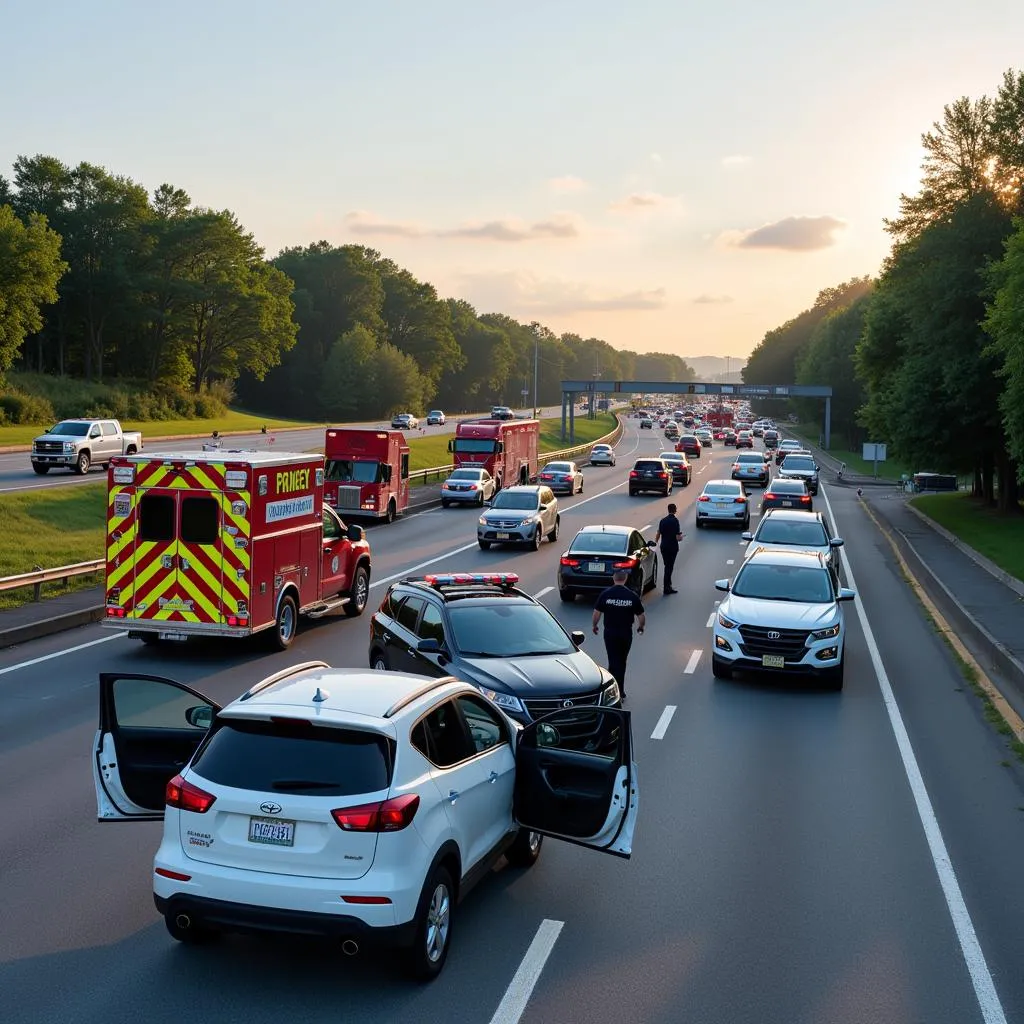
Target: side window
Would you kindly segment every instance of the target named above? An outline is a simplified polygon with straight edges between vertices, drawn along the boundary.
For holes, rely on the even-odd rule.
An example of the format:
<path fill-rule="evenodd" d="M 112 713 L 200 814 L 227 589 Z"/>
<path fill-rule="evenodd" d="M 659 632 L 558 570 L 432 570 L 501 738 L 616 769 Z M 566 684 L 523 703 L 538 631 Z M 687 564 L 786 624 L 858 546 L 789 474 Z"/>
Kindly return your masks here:
<path fill-rule="evenodd" d="M 89 434 L 90 439 L 95 439 L 101 437 L 101 428 L 99 424 L 92 424 Z"/>
<path fill-rule="evenodd" d="M 496 713 L 481 700 L 468 695 L 461 695 L 456 700 L 467 724 L 474 747 L 477 753 L 493 748 L 507 741 L 506 729 Z"/>
<path fill-rule="evenodd" d="M 439 644 L 444 644 L 444 632 L 441 611 L 436 605 L 427 602 L 421 620 L 416 632 L 421 639 L 436 639 Z"/>
<path fill-rule="evenodd" d="M 110 437 L 116 436 L 117 432 L 115 424 L 111 421 L 104 421 L 101 425 L 103 435 Z"/>
<path fill-rule="evenodd" d="M 113 700 L 118 726 L 123 728 L 189 730 L 199 733 L 205 732 L 206 726 L 194 726 L 187 720 L 186 713 L 190 708 L 203 705 L 195 696 L 177 688 L 151 680 L 132 678 L 124 678 L 113 681 Z"/>
<path fill-rule="evenodd" d="M 183 542 L 208 545 L 216 543 L 219 532 L 220 507 L 215 499 L 208 497 L 187 497 L 182 499 L 181 511 L 180 537 Z"/>
<path fill-rule="evenodd" d="M 646 550 L 646 543 L 642 535 L 638 532 L 634 532 L 632 535 L 631 546 L 632 551 L 636 554 L 643 554 Z"/>
<path fill-rule="evenodd" d="M 431 763 L 441 768 L 450 767 L 472 756 L 476 752 L 467 736 L 457 708 L 452 701 L 446 701 L 428 715 L 420 724 L 423 730 L 422 737 L 425 741 L 425 751 L 417 742 L 418 727 L 413 732 L 412 741 Z"/>
<path fill-rule="evenodd" d="M 341 538 L 341 530 L 339 525 L 334 516 L 324 509 L 322 515 L 323 540 L 336 540 Z"/>
<path fill-rule="evenodd" d="M 419 614 L 425 603 L 421 598 L 411 597 L 406 599 L 398 610 L 396 617 L 397 623 L 410 631 L 414 633 Z"/>
<path fill-rule="evenodd" d="M 148 542 L 168 542 L 175 538 L 176 499 L 172 496 L 164 495 L 143 494 L 139 502 L 139 539 Z"/>
<path fill-rule="evenodd" d="M 410 456 L 409 453 L 403 453 L 401 457 L 401 478 L 406 480 L 409 476 L 409 460 Z"/>
<path fill-rule="evenodd" d="M 396 596 L 389 592 L 385 597 L 380 607 L 380 612 L 394 619 L 403 599 L 401 595 Z"/>

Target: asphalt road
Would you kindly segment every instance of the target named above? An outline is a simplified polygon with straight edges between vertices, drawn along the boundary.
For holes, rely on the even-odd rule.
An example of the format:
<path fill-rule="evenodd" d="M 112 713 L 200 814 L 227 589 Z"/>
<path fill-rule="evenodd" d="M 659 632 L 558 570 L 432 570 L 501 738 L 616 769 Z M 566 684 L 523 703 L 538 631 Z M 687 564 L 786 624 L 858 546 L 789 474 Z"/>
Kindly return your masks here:
<path fill-rule="evenodd" d="M 282 1020 L 506 1022 L 757 1024 L 1024 1023 L 1024 884 L 1024 779 L 979 711 L 947 653 L 890 566 L 888 553 L 848 488 L 826 488 L 862 600 L 850 612 L 846 688 L 841 694 L 749 681 L 715 682 L 710 675 L 708 622 L 717 602 L 712 580 L 732 573 L 743 554 L 737 532 L 692 529 L 693 503 L 705 479 L 728 474 L 728 456 L 718 447 L 698 462 L 694 486 L 674 492 L 686 533 L 676 571 L 677 596 L 648 595 L 648 631 L 634 643 L 628 685 L 641 787 L 641 811 L 632 859 L 627 862 L 548 840 L 537 866 L 526 873 L 499 867 L 459 908 L 447 971 L 426 989 L 408 984 L 385 955 L 346 959 L 324 944 L 233 937 L 211 948 L 184 948 L 168 938 L 151 902 L 150 876 L 159 825 L 97 825 L 88 758 L 97 716 L 96 676 L 103 669 L 170 674 L 224 702 L 284 664 L 320 657 L 335 665 L 366 665 L 367 620 L 331 620 L 307 626 L 286 656 L 225 642 L 157 652 L 92 626 L 0 653 L 0 990 L 7 1024 Z M 569 628 L 588 629 L 591 611 L 584 602 L 563 606 L 553 588 L 561 543 L 530 552 L 477 549 L 474 511 L 454 509 L 422 513 L 373 532 L 377 601 L 389 576 L 411 570 L 513 569 Z M 639 435 L 629 423 L 616 468 L 588 470 L 585 496 L 562 502 L 562 542 L 587 522 L 629 523 L 652 532 L 666 502 L 623 493 L 630 458 L 659 449 L 659 436 Z M 603 646 L 588 633 L 587 649 L 603 661 Z"/>
<path fill-rule="evenodd" d="M 100 466 L 94 466 L 84 477 L 63 469 L 53 469 L 45 476 L 37 476 L 31 467 L 29 451 L 0 454 L 0 494 L 45 489 L 51 487 L 102 480 L 104 472 Z M 259 450 L 304 451 L 323 447 L 325 427 L 316 427 L 271 431 L 266 435 L 257 433 L 224 437 L 224 448 L 246 448 Z M 144 453 L 156 452 L 195 451 L 201 447 L 203 440 L 190 440 L 148 441 L 144 435 Z M 426 426 L 423 420 L 423 430 L 409 431 L 408 438 L 452 434 L 461 416 L 450 415 L 443 426 Z M 539 414 L 543 419 L 561 415 L 561 406 L 542 409 Z M 390 422 L 381 421 L 376 423 L 350 424 L 378 429 L 390 428 Z"/>

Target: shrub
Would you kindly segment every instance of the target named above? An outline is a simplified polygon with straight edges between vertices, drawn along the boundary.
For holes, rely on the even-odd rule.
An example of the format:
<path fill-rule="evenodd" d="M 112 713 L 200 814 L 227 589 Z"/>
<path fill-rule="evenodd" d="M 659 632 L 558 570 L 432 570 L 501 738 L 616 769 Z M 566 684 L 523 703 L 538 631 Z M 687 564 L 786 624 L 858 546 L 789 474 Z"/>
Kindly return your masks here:
<path fill-rule="evenodd" d="M 53 425 L 58 418 L 51 403 L 45 398 L 35 395 L 25 394 L 18 391 L 10 390 L 0 395 L 0 422 L 16 425 L 37 425 L 47 427 Z"/>

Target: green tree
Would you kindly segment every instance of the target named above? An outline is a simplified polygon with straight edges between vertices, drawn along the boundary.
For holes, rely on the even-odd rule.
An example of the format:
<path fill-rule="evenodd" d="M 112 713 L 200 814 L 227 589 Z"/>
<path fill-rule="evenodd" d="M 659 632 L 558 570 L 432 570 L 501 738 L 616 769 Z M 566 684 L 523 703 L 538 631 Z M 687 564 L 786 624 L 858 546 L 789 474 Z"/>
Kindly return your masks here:
<path fill-rule="evenodd" d="M 988 126 L 990 137 L 989 149 L 995 159 L 992 171 L 993 184 L 1000 198 L 1011 211 L 1018 214 L 1024 213 L 1024 72 L 1015 72 L 1011 69 L 1005 72 L 999 89 L 990 109 Z"/>
<path fill-rule="evenodd" d="M 42 325 L 40 306 L 58 301 L 57 284 L 67 267 L 60 256 L 60 238 L 47 224 L 45 217 L 35 213 L 29 215 L 27 224 L 23 223 L 8 204 L 0 207 L 0 376 L 11 367 L 27 335 L 40 329 Z"/>
<path fill-rule="evenodd" d="M 506 388 L 515 359 L 515 352 L 505 332 L 480 320 L 471 304 L 463 300 L 449 299 L 448 303 L 452 333 L 463 355 L 463 366 L 442 376 L 437 398 L 439 403 L 449 408 L 461 410 L 494 403 Z"/>
<path fill-rule="evenodd" d="M 433 393 L 433 384 L 420 370 L 416 360 L 390 343 L 385 343 L 378 348 L 373 361 L 373 393 L 377 406 L 386 417 L 401 411 L 410 411 L 419 414 L 425 411 L 427 402 Z"/>
<path fill-rule="evenodd" d="M 365 413 L 371 415 L 375 412 L 376 386 L 375 360 L 378 353 L 376 339 L 366 327 L 357 324 L 337 340 L 332 347 L 323 371 L 319 398 L 320 406 L 328 421 L 343 422 Z"/>

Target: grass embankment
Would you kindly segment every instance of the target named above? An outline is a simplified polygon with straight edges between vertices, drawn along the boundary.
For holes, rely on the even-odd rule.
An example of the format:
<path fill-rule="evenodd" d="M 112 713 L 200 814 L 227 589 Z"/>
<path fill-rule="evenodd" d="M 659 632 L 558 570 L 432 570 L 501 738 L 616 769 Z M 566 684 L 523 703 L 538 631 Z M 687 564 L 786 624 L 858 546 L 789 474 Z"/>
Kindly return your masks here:
<path fill-rule="evenodd" d="M 827 449 L 827 453 L 832 459 L 846 463 L 847 473 L 868 476 L 874 476 L 875 466 L 874 461 L 862 459 L 862 449 L 855 450 L 849 449 L 843 434 L 833 431 L 831 437 L 831 448 Z M 816 446 L 821 433 L 821 428 L 819 424 L 805 423 L 790 424 L 782 423 L 783 436 L 792 435 Z M 878 478 L 899 480 L 903 474 L 910 474 L 911 470 L 900 462 L 889 459 L 877 464 Z"/>
<path fill-rule="evenodd" d="M 1008 516 L 986 506 L 969 494 L 961 493 L 922 495 L 911 499 L 911 504 L 1012 576 L 1024 581 L 1024 516 Z"/>
<path fill-rule="evenodd" d="M 0 495 L 0 520 L 3 524 L 3 543 L 0 547 L 0 577 L 26 573 L 40 566 L 46 568 L 103 558 L 105 538 L 105 482 Z M 414 470 L 449 464 L 451 458 L 446 446 L 451 435 L 410 439 L 410 466 Z M 601 414 L 596 420 L 576 419 L 576 444 L 588 443 L 615 430 L 616 419 L 611 414 Z M 541 420 L 541 451 L 555 451 L 567 446 L 560 436 L 560 419 Z M 43 596 L 50 597 L 96 585 L 100 576 L 73 577 L 67 585 L 49 584 L 43 588 Z M 0 609 L 18 606 L 32 600 L 32 588 L 0 594 Z"/>

